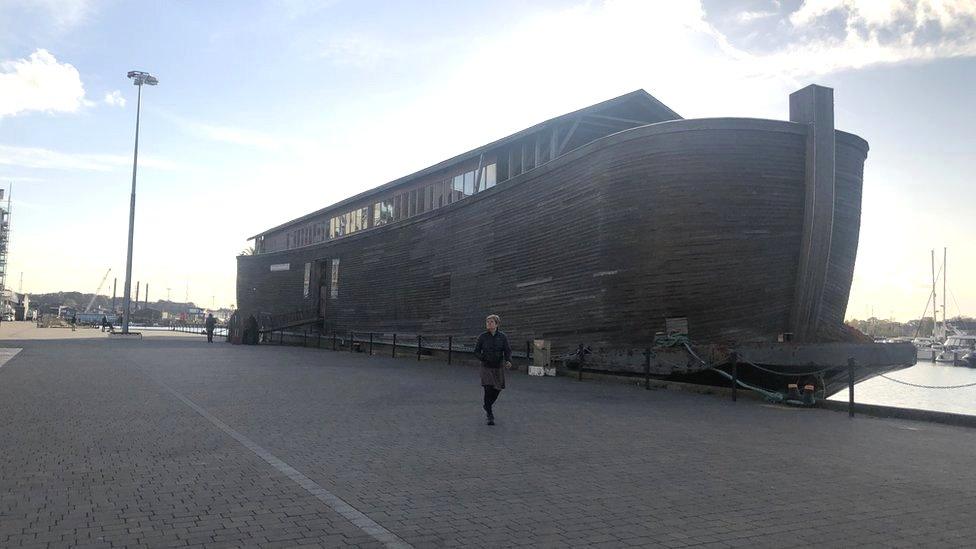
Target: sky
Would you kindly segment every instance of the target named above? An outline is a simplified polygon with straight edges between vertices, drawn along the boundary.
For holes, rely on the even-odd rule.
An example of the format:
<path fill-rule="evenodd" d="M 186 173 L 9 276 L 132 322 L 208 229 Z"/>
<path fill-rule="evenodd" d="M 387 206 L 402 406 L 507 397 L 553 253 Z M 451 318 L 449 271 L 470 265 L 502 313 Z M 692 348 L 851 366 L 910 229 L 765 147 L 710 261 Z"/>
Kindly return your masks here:
<path fill-rule="evenodd" d="M 109 268 L 106 294 L 117 277 L 120 297 L 124 278 L 137 90 L 125 77 L 128 70 L 146 70 L 159 78 L 159 85 L 142 89 L 133 279 L 150 285 L 150 300 L 187 298 L 205 307 L 234 304 L 236 256 L 249 245 L 248 236 L 553 117 L 642 87 L 686 118 L 729 116 L 788 119 L 788 94 L 811 83 L 834 87 L 836 127 L 862 136 L 872 146 L 865 165 L 861 235 L 847 318 L 877 317 L 904 320 L 921 317 L 931 286 L 930 250 L 948 248 L 948 316 L 976 314 L 976 188 L 972 180 L 976 125 L 976 3 L 971 0 L 779 0 L 453 1 L 287 0 L 248 1 L 0 0 L 0 185 L 14 187 L 7 287 L 31 292 L 94 291 Z"/>

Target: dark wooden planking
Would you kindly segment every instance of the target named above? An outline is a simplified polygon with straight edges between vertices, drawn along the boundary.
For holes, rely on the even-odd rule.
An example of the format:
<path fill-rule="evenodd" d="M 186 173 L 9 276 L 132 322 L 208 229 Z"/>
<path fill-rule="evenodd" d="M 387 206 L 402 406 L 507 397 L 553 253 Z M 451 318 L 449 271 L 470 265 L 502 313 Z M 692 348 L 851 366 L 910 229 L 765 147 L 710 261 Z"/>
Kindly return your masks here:
<path fill-rule="evenodd" d="M 302 299 L 303 263 L 323 258 L 341 257 L 339 299 L 329 302 L 326 328 L 477 335 L 488 312 L 502 315 L 504 328 L 516 341 L 536 337 L 554 339 L 554 352 L 563 352 L 581 342 L 604 348 L 646 347 L 668 316 L 687 316 L 695 342 L 771 341 L 788 329 L 803 222 L 805 126 L 785 122 L 733 119 L 674 121 L 646 126 L 605 137 L 478 195 L 411 219 L 305 249 L 239 258 L 238 299 L 242 312 L 279 312 L 308 307 L 318 296 Z M 837 248 L 824 309 L 836 319 L 836 303 L 847 301 L 856 235 L 852 246 Z M 850 196 L 843 201 L 859 215 L 860 157 L 838 151 L 839 164 L 857 191 L 857 205 Z M 291 271 L 269 272 L 271 263 L 291 263 Z"/>

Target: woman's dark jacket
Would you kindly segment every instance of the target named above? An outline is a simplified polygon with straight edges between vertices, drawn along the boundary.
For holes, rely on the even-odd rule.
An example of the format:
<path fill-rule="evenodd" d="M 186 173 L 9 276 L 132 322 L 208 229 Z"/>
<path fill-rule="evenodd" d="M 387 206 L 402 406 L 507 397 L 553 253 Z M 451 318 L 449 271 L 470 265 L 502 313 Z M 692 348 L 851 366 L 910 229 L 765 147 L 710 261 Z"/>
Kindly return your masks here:
<path fill-rule="evenodd" d="M 478 339 L 474 350 L 474 354 L 482 363 L 486 368 L 501 368 L 505 362 L 511 360 L 512 352 L 507 336 L 498 329 L 494 335 L 487 331 L 480 335 Z"/>

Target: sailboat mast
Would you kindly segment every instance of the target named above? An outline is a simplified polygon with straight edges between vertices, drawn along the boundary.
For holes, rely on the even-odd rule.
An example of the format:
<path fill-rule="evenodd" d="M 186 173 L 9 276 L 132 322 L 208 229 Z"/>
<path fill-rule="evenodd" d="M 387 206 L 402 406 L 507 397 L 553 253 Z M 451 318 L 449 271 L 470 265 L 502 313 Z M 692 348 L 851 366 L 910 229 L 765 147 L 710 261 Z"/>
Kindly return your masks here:
<path fill-rule="evenodd" d="M 946 296 L 947 294 L 947 247 L 944 247 L 944 256 L 942 272 L 943 282 L 943 302 L 942 306 L 943 318 L 943 330 L 946 334 L 948 329 L 947 322 Z"/>
<path fill-rule="evenodd" d="M 936 290 L 936 278 L 934 264 L 934 248 L 931 251 L 931 261 L 932 283 L 932 292 L 931 290 L 933 306 L 933 337 L 937 337 L 938 312 Z"/>

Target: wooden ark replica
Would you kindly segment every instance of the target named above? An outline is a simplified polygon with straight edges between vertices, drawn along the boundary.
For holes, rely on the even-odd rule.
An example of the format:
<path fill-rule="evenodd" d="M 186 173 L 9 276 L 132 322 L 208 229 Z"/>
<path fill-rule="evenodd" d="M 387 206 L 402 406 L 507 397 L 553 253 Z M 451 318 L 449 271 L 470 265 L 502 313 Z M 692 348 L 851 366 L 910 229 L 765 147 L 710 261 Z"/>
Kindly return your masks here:
<path fill-rule="evenodd" d="M 265 328 L 304 323 L 323 331 L 478 335 L 487 314 L 496 313 L 511 340 L 550 339 L 554 355 L 570 353 L 581 343 L 593 348 L 592 364 L 608 370 L 641 371 L 645 351 L 670 326 L 687 326 L 687 338 L 706 360 L 725 363 L 733 349 L 744 359 L 794 370 L 847 364 L 841 355 L 857 358 L 863 366 L 858 378 L 914 363 L 914 347 L 883 348 L 856 344 L 843 324 L 858 244 L 863 167 L 869 146 L 863 138 L 834 129 L 832 89 L 812 85 L 790 95 L 790 121 L 736 118 L 684 119 L 642 89 L 550 120 L 253 236 L 255 254 L 238 256 L 237 295 L 240 314 L 260 317 Z M 701 364 L 682 349 L 667 360 L 654 360 L 653 373 L 663 375 L 700 370 Z M 755 370 L 751 380 L 771 387 L 787 384 Z M 837 382 L 821 378 L 819 389 L 833 393 Z"/>

